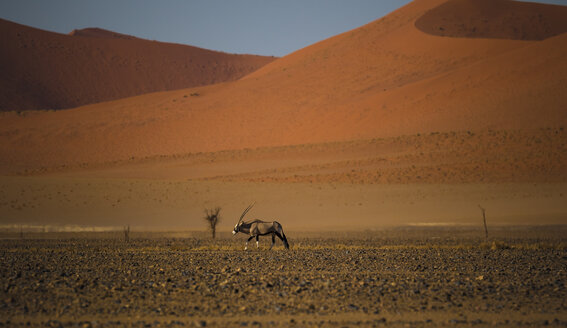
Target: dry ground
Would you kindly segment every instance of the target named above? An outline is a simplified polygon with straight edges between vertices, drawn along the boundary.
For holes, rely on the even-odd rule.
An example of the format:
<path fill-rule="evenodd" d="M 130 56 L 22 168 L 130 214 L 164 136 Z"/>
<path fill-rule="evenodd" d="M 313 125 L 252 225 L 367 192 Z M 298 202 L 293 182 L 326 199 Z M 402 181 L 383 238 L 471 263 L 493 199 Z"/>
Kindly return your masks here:
<path fill-rule="evenodd" d="M 540 228 L 525 229 L 493 229 L 490 240 L 485 243 L 480 229 L 393 229 L 367 233 L 303 234 L 289 231 L 291 250 L 285 251 L 280 243 L 270 252 L 267 239 L 262 239 L 259 250 L 243 251 L 244 238 L 231 238 L 224 234 L 216 242 L 199 233 L 154 234 L 133 232 L 130 243 L 122 241 L 120 233 L 24 234 L 24 240 L 16 234 L 2 236 L 15 238 L 0 240 L 0 326 L 39 325 L 58 326 L 209 326 L 216 327 L 239 326 L 286 326 L 297 327 L 320 326 L 424 326 L 567 326 L 566 288 L 567 247 L 564 227 Z"/>

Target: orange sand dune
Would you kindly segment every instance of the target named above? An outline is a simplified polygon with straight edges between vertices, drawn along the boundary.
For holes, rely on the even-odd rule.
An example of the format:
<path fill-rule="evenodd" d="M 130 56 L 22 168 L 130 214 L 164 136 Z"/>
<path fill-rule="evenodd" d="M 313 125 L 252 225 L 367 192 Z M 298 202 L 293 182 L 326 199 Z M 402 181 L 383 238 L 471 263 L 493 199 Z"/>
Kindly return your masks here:
<path fill-rule="evenodd" d="M 238 81 L 197 88 L 150 94 L 56 112 L 5 113 L 0 119 L 0 159 L 3 170 L 69 166 L 82 166 L 154 156 L 237 149 L 390 137 L 432 132 L 501 130 L 512 129 L 560 128 L 566 126 L 565 104 L 567 100 L 567 33 L 539 41 L 469 38 L 448 38 L 424 33 L 415 26 L 417 20 L 446 2 L 439 0 L 418 0 L 372 23 L 310 46 L 271 63 Z M 454 13 L 458 14 L 475 0 L 451 2 Z M 532 5 L 538 9 L 547 5 Z"/>
<path fill-rule="evenodd" d="M 478 132 L 438 132 L 386 138 L 263 148 L 136 158 L 105 164 L 45 169 L 37 171 L 19 172 L 32 174 L 43 173 L 50 176 L 67 177 L 149 179 L 238 182 L 362 184 L 366 185 L 413 184 L 509 183 L 567 183 L 567 129 L 543 129 L 503 130 L 486 130 Z"/>
<path fill-rule="evenodd" d="M 567 34 L 540 34 L 539 26 L 554 26 L 546 13 L 543 25 L 526 22 L 521 14 L 514 24 L 536 28 L 533 34 L 544 40 L 510 40 L 516 36 L 500 29 L 498 20 L 478 27 L 483 34 L 443 36 L 423 31 L 438 28 L 437 22 L 449 19 L 446 31 L 455 26 L 449 17 L 470 17 L 474 26 L 495 14 L 481 1 L 418 0 L 372 23 L 321 42 L 274 61 L 237 81 L 172 91 L 153 93 L 59 111 L 34 111 L 0 113 L 0 176 L 0 224 L 67 225 L 86 227 L 131 225 L 135 228 L 204 229 L 203 208 L 223 207 L 221 228 L 228 231 L 252 199 L 258 203 L 250 217 L 272 219 L 284 223 L 287 230 L 360 229 L 409 224 L 476 225 L 482 235 L 480 205 L 487 209 L 489 226 L 504 224 L 565 224 L 567 185 Z M 103 31 L 85 31 L 95 35 L 70 37 L 105 43 L 148 42 L 141 40 L 121 40 Z M 536 12 L 557 12 L 567 22 L 563 7 L 528 4 Z M 510 13 L 521 12 L 526 4 L 493 0 L 496 8 L 504 5 Z M 0 87 L 14 87 L 0 78 Z M 469 11 L 478 4 L 482 10 Z M 162 63 L 165 70 L 172 63 Z M 41 176 L 7 176 L 20 174 Z"/>
<path fill-rule="evenodd" d="M 24 26 L 0 19 L 0 69 L 2 73 L 0 77 L 0 110 L 59 109 L 72 107 L 151 92 L 183 88 L 235 80 L 272 61 L 275 58 L 249 55 L 234 55 L 202 49 L 190 46 L 150 41 L 99 29 L 74 30 L 70 35 L 53 33 Z"/>
<path fill-rule="evenodd" d="M 567 7 L 563 6 L 545 5 L 507 0 L 450 0 L 437 7 L 430 10 L 416 21 L 416 27 L 423 31 L 434 35 L 456 37 L 495 38 L 522 40 L 541 40 L 567 32 Z"/>

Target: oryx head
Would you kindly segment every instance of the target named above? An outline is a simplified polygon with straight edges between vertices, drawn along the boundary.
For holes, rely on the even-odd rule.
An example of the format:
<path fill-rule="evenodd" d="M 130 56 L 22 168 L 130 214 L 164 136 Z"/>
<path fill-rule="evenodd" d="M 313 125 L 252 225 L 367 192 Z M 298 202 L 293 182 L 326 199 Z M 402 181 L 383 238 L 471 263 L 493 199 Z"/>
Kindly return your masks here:
<path fill-rule="evenodd" d="M 240 226 L 244 217 L 250 209 L 254 206 L 255 202 L 254 202 L 245 209 L 241 215 L 237 224 L 236 224 L 232 233 L 234 235 L 240 231 Z"/>

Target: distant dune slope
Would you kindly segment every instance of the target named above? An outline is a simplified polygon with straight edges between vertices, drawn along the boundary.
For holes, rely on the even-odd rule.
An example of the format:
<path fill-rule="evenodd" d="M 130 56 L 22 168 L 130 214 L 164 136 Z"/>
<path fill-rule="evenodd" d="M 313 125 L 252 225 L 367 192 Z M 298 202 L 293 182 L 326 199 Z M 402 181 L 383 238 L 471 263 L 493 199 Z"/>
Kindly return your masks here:
<path fill-rule="evenodd" d="M 431 10 L 426 13 L 415 22 L 416 27 L 423 31 L 434 35 L 456 37 L 495 38 L 521 40 L 541 40 L 567 32 L 567 6 L 546 5 L 508 0 L 450 0 Z"/>
<path fill-rule="evenodd" d="M 146 40 L 100 29 L 75 30 L 69 35 L 58 34 L 28 27 L 0 19 L 0 84 L 2 88 L 0 95 L 0 110 L 61 109 L 153 92 L 177 89 L 235 80 L 272 61 L 272 57 L 227 54 L 179 44 L 172 44 Z"/>
<path fill-rule="evenodd" d="M 415 22 L 445 3 L 450 3 L 454 11 L 443 15 L 459 15 L 477 0 L 460 1 L 461 6 L 441 0 L 417 0 L 382 18 L 361 27 L 315 44 L 273 62 L 237 81 L 198 88 L 151 94 L 57 112 L 35 112 L 22 115 L 11 113 L 0 116 L 0 164 L 6 167 L 34 167 L 66 165 L 85 165 L 144 157 L 260 147 L 392 137 L 421 133 L 463 131 L 558 129 L 567 127 L 567 34 L 563 33 L 540 41 L 513 40 L 498 38 L 443 37 L 422 32 Z M 565 134 L 559 134 L 551 142 L 566 144 Z M 549 6 L 530 4 L 545 11 Z M 517 153 L 521 147 L 507 147 Z M 524 4 L 513 2 L 506 5 L 512 6 Z M 457 148 L 459 142 L 447 143 Z M 484 19 L 490 19 L 490 11 Z"/>

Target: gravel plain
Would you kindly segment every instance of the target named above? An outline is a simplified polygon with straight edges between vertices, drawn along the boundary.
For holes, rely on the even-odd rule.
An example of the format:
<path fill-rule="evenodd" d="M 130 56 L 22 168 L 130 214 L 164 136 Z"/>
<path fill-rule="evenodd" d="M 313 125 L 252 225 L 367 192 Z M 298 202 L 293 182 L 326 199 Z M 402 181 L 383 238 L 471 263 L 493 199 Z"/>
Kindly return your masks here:
<path fill-rule="evenodd" d="M 41 234 L 21 236 L 15 234 L 0 240 L 0 326 L 38 326 L 61 327 L 121 326 L 256 327 L 278 326 L 304 327 L 387 326 L 391 327 L 478 326 L 567 326 L 567 296 L 565 285 L 567 274 L 567 242 L 565 226 L 544 229 L 501 230 L 485 242 L 478 232 L 455 229 L 397 229 L 368 233 L 314 235 L 288 234 L 291 250 L 284 250 L 280 242 L 270 251 L 268 238 L 261 239 L 260 248 L 243 251 L 245 239 L 222 234 L 215 241 L 202 234 L 189 234 L 185 237 L 163 233 L 132 233 L 129 243 L 122 240 L 120 234 Z"/>

